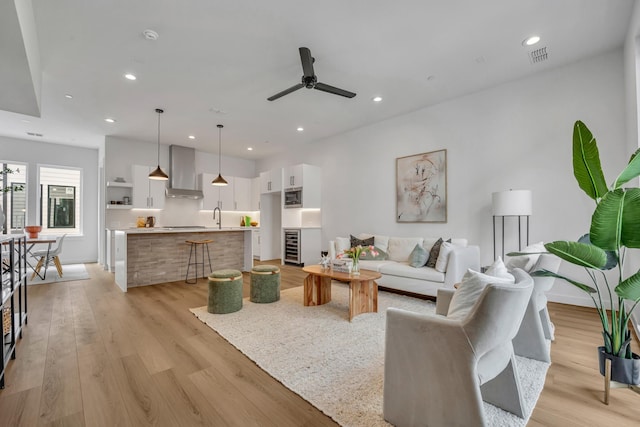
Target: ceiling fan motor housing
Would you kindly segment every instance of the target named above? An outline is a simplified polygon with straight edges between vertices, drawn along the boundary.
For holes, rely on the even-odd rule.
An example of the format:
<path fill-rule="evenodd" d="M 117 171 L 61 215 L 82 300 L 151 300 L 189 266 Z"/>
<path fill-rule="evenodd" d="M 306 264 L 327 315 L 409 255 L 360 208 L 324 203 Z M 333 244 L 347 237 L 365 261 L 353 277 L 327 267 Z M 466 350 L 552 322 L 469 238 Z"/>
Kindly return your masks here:
<path fill-rule="evenodd" d="M 317 76 L 313 75 L 314 76 L 303 76 L 302 79 L 302 84 L 304 84 L 306 88 L 311 89 L 315 87 L 317 82 Z"/>

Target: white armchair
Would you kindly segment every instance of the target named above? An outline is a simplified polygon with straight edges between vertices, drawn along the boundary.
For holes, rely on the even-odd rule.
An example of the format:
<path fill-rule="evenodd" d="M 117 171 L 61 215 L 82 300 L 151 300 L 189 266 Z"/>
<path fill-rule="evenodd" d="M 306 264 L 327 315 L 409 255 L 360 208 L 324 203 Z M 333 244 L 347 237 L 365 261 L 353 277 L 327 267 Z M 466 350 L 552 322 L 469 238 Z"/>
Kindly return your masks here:
<path fill-rule="evenodd" d="M 515 270 L 516 285 L 488 285 L 465 319 L 456 320 L 437 315 L 428 315 L 391 308 L 387 311 L 385 354 L 383 409 L 385 420 L 399 427 L 414 426 L 457 426 L 486 425 L 486 421 L 482 401 L 488 402 L 524 418 L 524 408 L 520 394 L 512 344 L 512 340 L 518 331 L 533 289 L 533 279 L 522 270 Z M 439 312 L 447 312 L 449 299 L 438 297 Z"/>
<path fill-rule="evenodd" d="M 547 340 L 554 340 L 554 326 L 550 319 L 547 308 L 547 301 L 546 292 L 550 290 L 553 285 L 555 278 L 551 277 L 534 277 L 534 289 L 519 331 L 513 341 L 515 354 L 525 357 L 549 363 L 551 362 L 550 349 Z M 542 254 L 532 271 L 544 269 L 557 274 L 561 262 L 560 258 L 550 254 Z"/>

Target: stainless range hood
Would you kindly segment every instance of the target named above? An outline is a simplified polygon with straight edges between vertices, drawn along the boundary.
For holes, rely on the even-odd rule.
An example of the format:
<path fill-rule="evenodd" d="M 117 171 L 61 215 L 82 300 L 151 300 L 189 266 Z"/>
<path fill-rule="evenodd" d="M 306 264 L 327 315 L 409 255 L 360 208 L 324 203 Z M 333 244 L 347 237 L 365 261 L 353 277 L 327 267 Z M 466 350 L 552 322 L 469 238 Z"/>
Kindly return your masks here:
<path fill-rule="evenodd" d="M 175 198 L 202 199 L 204 196 L 202 190 L 197 190 L 196 181 L 195 156 L 195 149 L 193 148 L 176 145 L 170 145 L 170 188 L 166 188 L 166 197 Z"/>

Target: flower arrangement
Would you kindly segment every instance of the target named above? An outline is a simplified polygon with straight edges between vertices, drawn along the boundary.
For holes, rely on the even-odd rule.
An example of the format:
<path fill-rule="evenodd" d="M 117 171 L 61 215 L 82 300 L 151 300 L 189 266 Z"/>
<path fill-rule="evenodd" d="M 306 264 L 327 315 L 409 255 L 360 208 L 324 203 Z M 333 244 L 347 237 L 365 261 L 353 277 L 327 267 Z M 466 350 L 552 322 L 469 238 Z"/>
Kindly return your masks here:
<path fill-rule="evenodd" d="M 380 255 L 379 254 L 372 245 L 365 247 L 358 245 L 349 249 L 345 249 L 343 253 L 337 255 L 337 258 L 353 258 L 353 272 L 359 272 L 358 262 L 361 255 L 367 255 L 367 252 L 374 256 Z"/>

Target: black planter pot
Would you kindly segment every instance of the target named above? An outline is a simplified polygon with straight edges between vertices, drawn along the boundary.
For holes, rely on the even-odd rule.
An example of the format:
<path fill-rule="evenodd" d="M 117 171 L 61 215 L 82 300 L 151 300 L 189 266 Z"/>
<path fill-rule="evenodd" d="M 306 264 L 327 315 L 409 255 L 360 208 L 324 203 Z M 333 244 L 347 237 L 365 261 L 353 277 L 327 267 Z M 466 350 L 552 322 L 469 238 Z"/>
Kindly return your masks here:
<path fill-rule="evenodd" d="M 611 360 L 611 380 L 617 382 L 632 385 L 636 385 L 640 384 L 640 356 L 632 352 L 632 359 L 622 358 L 606 353 L 603 345 L 598 348 L 600 373 L 604 376 L 605 374 L 605 359 Z"/>

